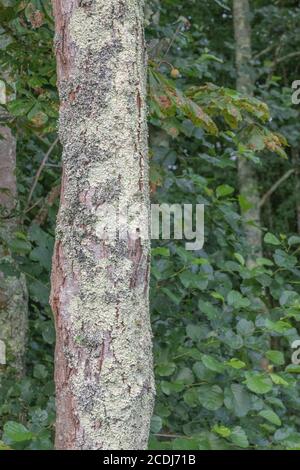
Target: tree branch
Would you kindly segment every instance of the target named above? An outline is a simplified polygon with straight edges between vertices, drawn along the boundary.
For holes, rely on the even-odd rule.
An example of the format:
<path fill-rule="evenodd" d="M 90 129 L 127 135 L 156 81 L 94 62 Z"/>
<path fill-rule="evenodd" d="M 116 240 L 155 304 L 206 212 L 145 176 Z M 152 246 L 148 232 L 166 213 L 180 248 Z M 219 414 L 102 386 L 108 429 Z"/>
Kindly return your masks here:
<path fill-rule="evenodd" d="M 26 211 L 27 210 L 29 206 L 34 192 L 38 182 L 39 178 L 48 159 L 57 144 L 59 140 L 58 136 L 53 143 L 51 145 L 45 155 L 35 176 L 35 178 L 27 200 L 27 204 L 25 210 Z"/>
<path fill-rule="evenodd" d="M 261 199 L 259 203 L 259 208 L 261 209 L 272 194 L 276 191 L 278 187 L 292 175 L 295 171 L 295 169 L 290 169 L 278 180 L 274 183 L 274 184 L 265 194 Z"/>

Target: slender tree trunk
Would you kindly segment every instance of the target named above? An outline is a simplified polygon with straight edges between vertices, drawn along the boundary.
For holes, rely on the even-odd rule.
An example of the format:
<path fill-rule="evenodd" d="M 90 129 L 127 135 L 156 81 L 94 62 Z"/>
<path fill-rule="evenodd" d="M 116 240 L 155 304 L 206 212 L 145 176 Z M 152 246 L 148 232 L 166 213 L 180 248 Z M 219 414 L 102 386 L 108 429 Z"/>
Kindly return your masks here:
<path fill-rule="evenodd" d="M 61 100 L 59 134 L 63 147 L 63 175 L 61 201 L 58 219 L 55 251 L 53 261 L 51 302 L 56 322 L 57 341 L 56 346 L 55 371 L 57 407 L 56 449 L 145 449 L 147 444 L 154 399 L 154 387 L 152 357 L 152 339 L 149 315 L 148 286 L 150 254 L 146 88 L 146 59 L 143 26 L 142 0 L 53 0 L 56 25 L 56 47 L 59 91 Z M 131 229 L 118 236 L 117 232 L 122 224 L 122 210 L 128 207 L 131 212 Z M 103 226 L 111 234 L 116 230 L 115 236 L 103 236 Z M 106 210 L 108 203 L 112 212 Z"/>
<path fill-rule="evenodd" d="M 0 365 L 7 365 L 15 368 L 18 376 L 23 375 L 25 366 L 24 361 L 27 335 L 28 305 L 26 282 L 23 274 L 19 277 L 7 274 L 0 267 L 0 346 L 1 352 Z M 16 169 L 16 142 L 9 128 L 5 126 L 0 126 L 0 152 L 0 255 L 1 261 L 5 261 L 7 266 L 13 262 L 9 250 L 5 248 L 6 244 L 11 238 L 17 227 L 17 222 L 14 215 L 17 195 L 17 188 L 15 171 Z M 2 87 L 1 94 L 1 103 L 5 102 L 5 91 Z"/>
<path fill-rule="evenodd" d="M 240 190 L 240 194 L 248 200 L 251 205 L 251 207 L 244 216 L 244 224 L 246 235 L 246 241 L 250 251 L 248 262 L 251 266 L 255 262 L 255 258 L 262 255 L 262 248 L 261 231 L 258 227 L 260 226 L 260 211 L 259 206 L 260 196 L 258 188 L 258 182 L 256 173 L 252 163 L 241 157 L 238 161 L 238 175 Z M 253 82 L 250 62 L 252 57 L 251 44 L 250 10 L 248 0 L 233 0 L 234 23 L 236 50 L 237 86 L 238 91 L 250 95 L 253 93 Z"/>

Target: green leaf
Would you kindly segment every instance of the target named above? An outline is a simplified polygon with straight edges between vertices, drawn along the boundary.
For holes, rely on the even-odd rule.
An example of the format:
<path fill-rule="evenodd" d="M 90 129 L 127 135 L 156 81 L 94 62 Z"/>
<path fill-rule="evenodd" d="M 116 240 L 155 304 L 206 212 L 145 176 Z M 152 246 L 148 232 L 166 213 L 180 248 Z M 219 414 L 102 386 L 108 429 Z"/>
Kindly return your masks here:
<path fill-rule="evenodd" d="M 157 248 L 152 248 L 152 256 L 161 256 L 168 257 L 170 256 L 170 252 L 169 248 L 163 247 L 155 247 Z"/>
<path fill-rule="evenodd" d="M 167 296 L 174 304 L 179 305 L 182 300 L 182 295 L 177 292 L 175 293 L 166 287 L 164 287 L 160 289 L 163 293 L 167 295 Z"/>
<path fill-rule="evenodd" d="M 183 285 L 186 289 L 195 289 L 204 290 L 207 288 L 208 282 L 208 278 L 206 274 L 197 274 L 193 273 L 190 271 L 184 271 L 184 272 L 180 274 L 179 278 Z"/>
<path fill-rule="evenodd" d="M 266 352 L 266 356 L 273 364 L 278 365 L 283 365 L 285 362 L 284 356 L 282 352 L 280 351 L 274 350 L 270 350 Z"/>
<path fill-rule="evenodd" d="M 274 322 L 268 319 L 265 321 L 265 325 L 268 330 L 275 332 L 279 334 L 283 334 L 290 330 L 291 330 L 292 326 L 289 322 L 281 320 Z"/>
<path fill-rule="evenodd" d="M 190 438 L 183 439 L 185 438 L 176 438 L 173 442 L 172 449 L 175 450 L 185 450 L 183 451 L 190 450 L 198 450 L 199 448 L 198 440 Z"/>
<path fill-rule="evenodd" d="M 298 293 L 294 291 L 288 290 L 286 290 L 282 292 L 282 293 L 279 300 L 281 306 L 291 306 L 298 302 L 299 302 L 300 297 Z"/>
<path fill-rule="evenodd" d="M 243 213 L 245 213 L 249 211 L 253 206 L 254 205 L 243 196 L 239 194 L 238 199 L 242 214 Z"/>
<path fill-rule="evenodd" d="M 198 325 L 191 324 L 186 327 L 186 333 L 189 338 L 196 342 L 201 339 L 203 338 L 203 329 L 202 327 Z"/>
<path fill-rule="evenodd" d="M 10 114 L 14 116 L 19 117 L 24 116 L 30 111 L 34 104 L 34 102 L 23 99 L 17 99 L 8 103 L 7 107 Z"/>
<path fill-rule="evenodd" d="M 192 371 L 189 367 L 182 367 L 177 374 L 175 378 L 175 382 L 178 383 L 183 383 L 188 385 L 193 383 L 194 381 L 194 375 Z"/>
<path fill-rule="evenodd" d="M 203 385 L 199 387 L 198 388 L 198 398 L 201 405 L 205 408 L 211 411 L 215 411 L 219 409 L 223 404 L 223 392 L 221 388 L 217 385 Z"/>
<path fill-rule="evenodd" d="M 245 260 L 243 256 L 239 253 L 234 253 L 234 256 L 243 267 L 245 264 Z"/>
<path fill-rule="evenodd" d="M 162 421 L 161 417 L 154 415 L 151 420 L 151 433 L 155 434 L 159 432 L 161 429 L 163 424 Z"/>
<path fill-rule="evenodd" d="M 241 369 L 245 367 L 246 367 L 246 363 L 236 358 L 233 358 L 229 360 L 231 361 L 227 361 L 226 364 L 227 365 L 235 369 Z"/>
<path fill-rule="evenodd" d="M 281 245 L 281 241 L 274 235 L 272 233 L 268 232 L 264 237 L 264 239 L 265 243 L 277 246 L 277 245 Z"/>
<path fill-rule="evenodd" d="M 279 374 L 271 373 L 270 376 L 275 385 L 279 385 L 288 386 L 289 384 L 286 380 L 282 378 Z"/>
<path fill-rule="evenodd" d="M 224 426 L 215 425 L 212 430 L 212 431 L 221 436 L 224 438 L 226 438 L 230 436 L 232 432 L 231 431 L 230 429 Z"/>
<path fill-rule="evenodd" d="M 227 296 L 227 301 L 230 306 L 232 306 L 237 309 L 244 308 L 250 306 L 250 302 L 249 299 L 246 298 L 241 295 L 238 291 L 233 290 L 229 292 Z"/>
<path fill-rule="evenodd" d="M 44 379 L 48 376 L 48 372 L 46 367 L 42 364 L 38 364 L 34 366 L 33 376 L 38 379 L 44 380 L 42 379 Z"/>
<path fill-rule="evenodd" d="M 216 360 L 214 357 L 207 355 L 203 355 L 202 357 L 202 361 L 206 368 L 215 372 L 222 373 L 224 370 L 224 366 L 220 360 Z"/>
<path fill-rule="evenodd" d="M 232 431 L 231 435 L 230 436 L 230 441 L 237 446 L 242 448 L 246 448 L 249 447 L 249 442 L 247 436 L 245 432 L 240 426 L 236 426 Z"/>
<path fill-rule="evenodd" d="M 288 240 L 288 242 L 289 246 L 298 245 L 300 245 L 300 237 L 298 236 L 291 236 Z"/>
<path fill-rule="evenodd" d="M 287 253 L 282 250 L 276 250 L 274 256 L 275 263 L 280 267 L 287 268 L 287 269 L 292 268 L 297 264 L 297 259 L 295 256 L 287 254 Z"/>
<path fill-rule="evenodd" d="M 179 384 L 172 382 L 162 381 L 160 385 L 162 390 L 164 394 L 168 396 L 172 394 L 176 394 L 180 392 L 184 389 L 185 385 L 180 383 L 181 384 Z"/>
<path fill-rule="evenodd" d="M 293 364 L 291 364 L 289 365 L 285 368 L 286 373 L 287 372 L 293 374 L 300 374 L 300 365 Z"/>
<path fill-rule="evenodd" d="M 225 397 L 224 404 L 232 413 L 238 417 L 245 417 L 250 410 L 252 405 L 250 395 L 244 386 L 237 383 L 235 383 L 230 386 L 230 388 L 226 388 L 225 393 Z"/>
<path fill-rule="evenodd" d="M 28 241 L 18 238 L 14 238 L 8 243 L 9 247 L 13 253 L 19 254 L 23 255 L 29 253 L 31 250 L 31 245 Z"/>
<path fill-rule="evenodd" d="M 253 322 L 245 319 L 242 319 L 238 321 L 236 329 L 237 329 L 237 333 L 243 336 L 252 336 L 255 330 L 255 326 Z"/>
<path fill-rule="evenodd" d="M 226 196 L 233 193 L 234 192 L 234 188 L 226 184 L 225 184 L 218 186 L 216 190 L 216 194 L 218 198 Z"/>
<path fill-rule="evenodd" d="M 156 367 L 156 371 L 159 376 L 171 376 L 174 372 L 176 368 L 176 365 L 173 363 L 171 363 L 167 362 L 169 363 L 164 363 L 160 364 Z"/>
<path fill-rule="evenodd" d="M 272 382 L 269 377 L 262 373 L 254 372 L 246 372 L 245 377 L 246 375 L 246 385 L 249 390 L 257 394 L 264 394 L 270 392 L 272 389 Z"/>
<path fill-rule="evenodd" d="M 198 305 L 200 312 L 205 314 L 209 320 L 213 320 L 218 318 L 219 316 L 219 312 L 218 310 L 212 303 L 203 301 L 204 300 L 200 299 L 199 298 Z"/>
<path fill-rule="evenodd" d="M 281 426 L 281 421 L 279 417 L 274 411 L 270 409 L 266 409 L 259 412 L 259 416 L 263 417 L 265 419 L 271 423 L 277 426 Z"/>
<path fill-rule="evenodd" d="M 4 440 L 7 440 L 13 442 L 19 442 L 28 441 L 32 439 L 33 435 L 23 424 L 12 421 L 10 421 L 4 424 Z"/>
<path fill-rule="evenodd" d="M 183 398 L 184 402 L 189 406 L 193 408 L 197 406 L 199 406 L 198 395 L 198 391 L 196 387 L 192 387 L 184 393 Z"/>

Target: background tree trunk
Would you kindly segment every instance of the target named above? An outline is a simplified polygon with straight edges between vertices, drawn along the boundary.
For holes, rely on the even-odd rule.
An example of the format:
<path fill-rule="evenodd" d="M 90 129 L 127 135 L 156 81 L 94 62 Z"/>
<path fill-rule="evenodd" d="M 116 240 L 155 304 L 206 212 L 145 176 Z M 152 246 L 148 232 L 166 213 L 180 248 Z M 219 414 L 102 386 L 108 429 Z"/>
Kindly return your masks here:
<path fill-rule="evenodd" d="M 240 194 L 248 200 L 252 207 L 247 212 L 244 216 L 244 224 L 246 236 L 246 242 L 250 252 L 248 262 L 251 266 L 257 256 L 262 256 L 262 249 L 261 230 L 255 226 L 260 226 L 260 210 L 259 208 L 260 196 L 258 188 L 258 181 L 255 169 L 252 163 L 243 158 L 239 158 L 238 163 L 238 174 Z M 238 91 L 249 95 L 253 95 L 253 82 L 251 66 L 252 51 L 251 50 L 251 34 L 249 0 L 233 0 L 234 24 L 236 51 L 237 87 Z"/>
<path fill-rule="evenodd" d="M 28 308 L 28 299 L 25 276 L 18 277 L 13 275 L 8 275 L 0 269 L 0 333 L 1 349 L 3 353 L 0 358 L 0 365 L 8 365 L 15 368 L 18 376 L 24 374 L 25 360 L 25 352 L 27 336 Z M 0 258 L 8 264 L 13 262 L 9 250 L 5 247 L 7 243 L 12 236 L 17 227 L 17 222 L 14 213 L 17 195 L 16 168 L 16 141 L 9 128 L 5 126 L 0 126 L 0 212 L 1 216 L 0 223 Z M 0 102 L 5 104 L 6 98 L 5 87 L 2 84 Z"/>
<path fill-rule="evenodd" d="M 51 302 L 56 322 L 57 339 L 56 350 L 56 390 L 57 404 L 56 449 L 146 449 L 154 398 L 154 387 L 152 357 L 152 339 L 149 315 L 148 286 L 150 254 L 149 226 L 148 161 L 146 108 L 146 59 L 143 26 L 142 0 L 103 0 L 53 0 L 56 25 L 56 47 L 59 91 L 61 100 L 59 133 L 63 148 L 63 181 L 55 250 L 53 261 Z M 131 223 L 135 236 L 129 231 L 124 239 L 117 236 L 103 240 L 100 227 L 119 230 L 121 222 L 101 209 L 108 203 L 120 218 L 120 207 L 136 207 L 136 212 L 132 214 Z M 148 236 L 141 237 L 146 227 Z"/>

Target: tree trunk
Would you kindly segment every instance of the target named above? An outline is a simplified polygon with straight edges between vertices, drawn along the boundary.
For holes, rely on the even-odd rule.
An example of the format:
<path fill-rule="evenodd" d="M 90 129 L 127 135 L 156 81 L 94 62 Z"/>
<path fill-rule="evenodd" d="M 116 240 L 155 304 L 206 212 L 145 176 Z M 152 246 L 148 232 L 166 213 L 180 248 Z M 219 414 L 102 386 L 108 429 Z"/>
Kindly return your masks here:
<path fill-rule="evenodd" d="M 27 335 L 28 307 L 28 298 L 25 278 L 22 274 L 20 277 L 6 274 L 0 267 L 0 347 L 1 351 L 0 360 L 0 365 L 7 365 L 15 368 L 18 376 L 23 375 L 25 365 L 24 361 Z M 9 128 L 5 126 L 0 126 L 0 174 L 0 257 L 9 267 L 9 263 L 14 263 L 8 250 L 5 246 L 12 236 L 17 227 L 17 222 L 14 215 L 14 211 L 16 203 L 17 191 L 16 177 L 15 173 L 16 167 L 16 142 Z M 3 104 L 6 100 L 4 86 L 2 87 L 0 100 Z"/>
<path fill-rule="evenodd" d="M 262 255 L 262 248 L 261 231 L 258 227 L 260 226 L 260 211 L 259 206 L 260 196 L 258 188 L 258 181 L 255 169 L 252 163 L 243 158 L 239 158 L 238 163 L 238 175 L 240 190 L 240 194 L 249 201 L 251 207 L 244 216 L 244 225 L 246 236 L 246 241 L 250 251 L 249 255 L 248 264 L 253 265 L 255 258 Z M 251 65 L 251 60 L 252 56 L 251 45 L 250 10 L 248 0 L 233 0 L 234 23 L 236 50 L 237 86 L 238 91 L 249 95 L 253 95 L 253 83 Z"/>
<path fill-rule="evenodd" d="M 146 59 L 143 26 L 142 0 L 53 0 L 56 25 L 55 44 L 56 48 L 59 90 L 61 103 L 59 133 L 63 148 L 63 174 L 61 200 L 57 226 L 55 251 L 53 261 L 51 303 L 55 318 L 57 336 L 55 364 L 56 396 L 57 404 L 56 449 L 145 449 L 147 445 L 154 398 L 154 387 L 152 357 L 152 339 L 149 312 L 148 287 L 150 251 L 146 87 Z M 130 210 L 130 229 L 120 232 L 124 207 Z M 103 226 L 111 236 L 103 237 Z"/>

